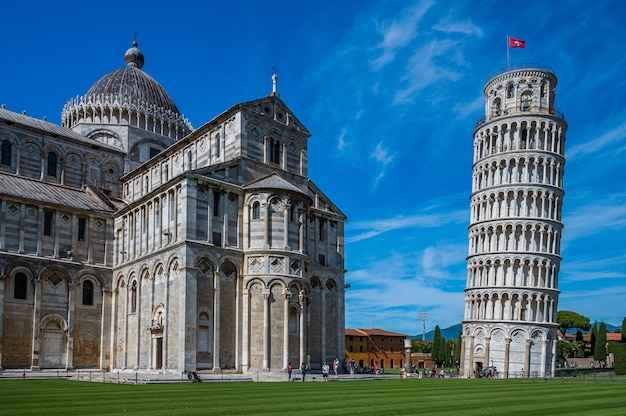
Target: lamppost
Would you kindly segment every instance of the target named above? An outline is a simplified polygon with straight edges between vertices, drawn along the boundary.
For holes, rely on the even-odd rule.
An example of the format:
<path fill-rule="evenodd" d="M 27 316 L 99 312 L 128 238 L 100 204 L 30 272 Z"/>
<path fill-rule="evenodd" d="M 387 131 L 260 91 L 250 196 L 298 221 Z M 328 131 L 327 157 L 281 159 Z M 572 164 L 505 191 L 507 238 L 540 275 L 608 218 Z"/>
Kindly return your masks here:
<path fill-rule="evenodd" d="M 423 325 L 423 332 L 422 341 L 425 341 L 425 323 L 428 318 L 428 312 L 426 311 L 420 311 L 419 314 L 419 319 L 422 321 Z"/>

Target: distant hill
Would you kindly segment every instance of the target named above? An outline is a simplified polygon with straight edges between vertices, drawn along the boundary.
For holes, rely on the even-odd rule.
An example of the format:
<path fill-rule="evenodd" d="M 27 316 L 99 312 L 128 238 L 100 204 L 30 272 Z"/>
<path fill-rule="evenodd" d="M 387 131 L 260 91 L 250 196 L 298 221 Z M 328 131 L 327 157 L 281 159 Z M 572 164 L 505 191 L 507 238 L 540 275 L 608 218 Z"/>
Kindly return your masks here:
<path fill-rule="evenodd" d="M 444 329 L 440 329 L 441 336 L 446 340 L 451 339 L 457 339 L 462 330 L 462 324 L 460 323 L 455 325 L 454 325 Z M 434 330 L 425 333 L 425 340 L 432 342 L 434 335 Z M 422 334 L 417 335 L 407 337 L 413 339 L 422 339 Z"/>
<path fill-rule="evenodd" d="M 452 339 L 456 339 L 462 331 L 462 323 L 459 323 L 444 329 L 440 329 L 441 335 L 445 340 Z M 616 332 L 621 332 L 621 326 L 617 326 L 606 323 L 607 332 L 611 333 Z M 425 333 L 425 340 L 432 342 L 434 335 L 434 330 Z M 409 339 L 422 339 L 422 334 L 417 334 L 419 335 L 408 336 Z M 570 333 L 576 334 L 577 329 L 573 329 L 567 332 Z M 600 323 L 597 323 L 598 327 L 600 326 Z"/>
<path fill-rule="evenodd" d="M 605 323 L 608 334 L 609 333 L 621 332 L 621 326 L 617 326 L 606 323 Z M 568 334 L 576 334 L 578 330 L 578 329 L 574 328 L 567 331 Z M 595 322 L 591 324 L 592 329 L 595 324 L 599 329 L 601 322 Z M 583 334 L 591 332 L 591 330 L 587 331 L 582 331 Z"/>

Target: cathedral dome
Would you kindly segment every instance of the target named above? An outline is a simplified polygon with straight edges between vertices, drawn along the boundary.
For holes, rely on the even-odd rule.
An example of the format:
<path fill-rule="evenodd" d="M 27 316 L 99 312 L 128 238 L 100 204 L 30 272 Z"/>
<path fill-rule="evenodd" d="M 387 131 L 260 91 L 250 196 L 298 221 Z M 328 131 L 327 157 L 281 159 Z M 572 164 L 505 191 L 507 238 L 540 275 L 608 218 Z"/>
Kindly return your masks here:
<path fill-rule="evenodd" d="M 125 56 L 126 67 L 109 73 L 96 82 L 85 94 L 85 98 L 89 98 L 96 99 L 102 96 L 115 96 L 122 97 L 130 103 L 136 105 L 155 106 L 165 112 L 169 111 L 178 114 L 179 112 L 174 102 L 162 86 L 156 81 L 141 69 L 144 63 L 144 55 L 137 46 L 137 42 L 133 41 L 133 46 L 126 51 Z"/>
<path fill-rule="evenodd" d="M 90 137 L 93 132 L 108 128 L 113 125 L 126 125 L 145 130 L 177 141 L 194 130 L 191 124 L 179 111 L 173 100 L 159 83 L 142 70 L 144 62 L 144 56 L 134 40 L 132 47 L 127 50 L 124 56 L 126 67 L 110 72 L 98 80 L 86 93 L 67 102 L 62 111 L 62 125 L 79 133 Z M 101 139 L 107 142 L 112 140 L 122 147 L 115 138 Z"/>

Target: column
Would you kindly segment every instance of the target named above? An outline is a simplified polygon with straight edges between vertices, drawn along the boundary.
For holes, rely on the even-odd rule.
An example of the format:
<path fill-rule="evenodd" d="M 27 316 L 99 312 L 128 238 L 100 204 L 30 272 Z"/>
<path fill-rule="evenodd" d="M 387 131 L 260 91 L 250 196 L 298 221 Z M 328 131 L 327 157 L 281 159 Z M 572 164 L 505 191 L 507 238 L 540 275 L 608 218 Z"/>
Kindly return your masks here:
<path fill-rule="evenodd" d="M 551 370 L 551 377 L 554 378 L 555 376 L 556 361 L 557 353 L 557 339 L 552 340 L 552 351 Z"/>
<path fill-rule="evenodd" d="M 504 363 L 504 376 L 505 378 L 509 378 L 509 370 L 510 350 L 510 345 L 511 339 L 509 338 L 505 338 L 505 342 Z"/>
<path fill-rule="evenodd" d="M 65 184 L 65 178 L 66 162 L 64 157 L 61 157 L 60 160 L 61 171 L 60 184 L 63 185 Z M 97 186 L 99 184 L 93 184 Z"/>
<path fill-rule="evenodd" d="M 208 189 L 207 222 L 207 240 L 211 245 L 213 242 L 212 236 L 213 230 L 213 218 L 214 210 L 213 206 L 214 202 L 214 191 L 213 187 Z"/>
<path fill-rule="evenodd" d="M 235 355 L 235 369 L 241 370 L 242 343 L 241 334 L 242 330 L 241 328 L 242 312 L 243 308 L 242 301 L 242 285 L 243 279 L 241 275 L 237 274 L 235 278 L 236 292 L 236 298 L 235 305 L 236 303 L 235 315 L 235 345 L 236 351 L 238 351 Z"/>
<path fill-rule="evenodd" d="M 325 286 L 320 287 L 321 301 L 321 346 L 322 362 L 326 359 L 327 354 L 326 353 L 326 296 L 327 290 Z"/>
<path fill-rule="evenodd" d="M 25 226 L 25 215 L 26 205 L 23 203 L 21 203 L 20 212 L 20 217 L 19 236 L 18 240 L 19 244 L 18 253 L 23 253 L 24 251 Z"/>
<path fill-rule="evenodd" d="M 221 289 L 221 284 L 220 271 L 214 271 L 213 304 L 214 308 L 213 315 L 213 371 L 220 369 L 220 327 L 221 313 L 220 309 Z"/>
<path fill-rule="evenodd" d="M 475 336 L 471 334 L 470 339 L 470 353 L 468 367 L 469 373 L 469 377 L 472 378 L 474 377 L 474 344 Z"/>
<path fill-rule="evenodd" d="M 242 227 L 243 225 L 243 230 L 242 234 L 243 240 L 241 246 L 239 246 L 239 240 L 237 246 L 243 249 L 248 249 L 250 246 L 250 219 L 249 221 L 250 213 L 250 207 L 247 203 L 242 205 L 241 213 L 243 220 L 242 222 L 238 220 L 238 229 L 241 223 Z M 238 230 L 238 239 L 239 235 L 240 230 Z"/>
<path fill-rule="evenodd" d="M 306 348 L 306 305 L 307 299 L 302 289 L 299 294 L 299 299 L 298 299 L 300 307 L 299 313 L 300 351 L 300 363 L 306 362 L 307 351 Z"/>
<path fill-rule="evenodd" d="M 6 242 L 5 240 L 6 230 L 6 201 L 1 199 L 0 204 L 0 250 L 4 250 Z"/>
<path fill-rule="evenodd" d="M 43 207 L 38 207 L 38 216 L 37 239 L 37 248 L 36 255 L 41 256 L 43 252 L 43 245 L 44 219 L 45 215 L 44 212 Z M 1 217 L 0 220 L 4 220 Z M 0 243 L 0 249 L 2 246 Z M 0 221 L 3 222 L 5 221 Z"/>
<path fill-rule="evenodd" d="M 101 351 L 100 358 L 100 369 L 111 371 L 114 367 L 115 353 L 114 347 L 116 331 L 115 333 L 116 312 L 117 310 L 113 294 L 117 292 L 103 287 L 102 290 L 102 295 L 101 314 L 102 318 L 101 325 L 101 340 L 100 347 Z M 110 336 L 109 343 L 109 348 L 107 352 L 106 342 L 107 336 L 105 331 L 106 329 L 105 322 L 107 314 L 106 315 L 107 310 L 110 310 L 111 316 L 111 324 L 108 335 Z M 106 364 L 106 351 L 110 357 L 108 361 L 108 367 Z"/>
<path fill-rule="evenodd" d="M 247 372 L 250 368 L 249 355 L 250 326 L 249 316 L 250 310 L 250 294 L 247 288 L 243 288 L 242 303 L 242 336 L 241 363 L 241 368 L 243 373 Z"/>
<path fill-rule="evenodd" d="M 137 323 L 136 326 L 135 342 L 136 352 L 134 368 L 138 369 L 140 365 L 141 347 L 141 332 L 147 329 L 142 327 L 142 316 L 141 316 L 143 296 L 142 291 L 142 278 L 140 275 L 137 281 L 136 295 L 137 301 L 135 317 Z"/>
<path fill-rule="evenodd" d="M 485 365 L 488 366 L 493 364 L 491 363 L 490 365 L 490 337 L 485 337 Z"/>
<path fill-rule="evenodd" d="M 547 374 L 545 370 L 546 368 L 546 361 L 547 345 L 548 341 L 546 340 L 542 340 L 541 353 L 541 370 L 539 374 L 540 377 L 547 377 Z"/>
<path fill-rule="evenodd" d="M 283 327 L 283 369 L 286 369 L 289 363 L 289 300 L 291 296 L 289 289 L 285 289 L 284 296 L 284 304 Z"/>
<path fill-rule="evenodd" d="M 173 219 L 174 221 L 172 233 L 173 233 L 173 241 L 178 241 L 179 236 L 178 219 L 178 203 L 179 199 L 180 187 L 178 187 L 173 190 L 172 194 L 173 202 L 172 206 L 173 210 Z"/>
<path fill-rule="evenodd" d="M 68 300 L 67 321 L 68 331 L 67 333 L 66 370 L 73 370 L 73 342 L 74 340 L 73 335 L 74 323 L 75 301 L 75 294 L 76 286 L 74 282 L 68 282 Z M 94 293 L 96 288 L 94 286 Z"/>
<path fill-rule="evenodd" d="M 222 207 L 223 228 L 222 233 L 222 247 L 227 247 L 229 242 L 228 237 L 228 225 L 229 219 L 228 210 L 229 196 L 228 192 L 222 192 L 220 200 Z"/>
<path fill-rule="evenodd" d="M 524 368 L 524 372 L 526 377 L 530 377 L 530 367 L 531 347 L 531 341 L 532 340 L 528 339 L 526 340 L 525 349 Z"/>
<path fill-rule="evenodd" d="M 305 236 L 304 231 L 305 223 L 306 219 L 304 209 L 300 209 L 299 211 L 298 222 L 299 230 L 298 228 L 299 238 L 299 251 L 300 253 L 304 253 L 305 241 Z"/>
<path fill-rule="evenodd" d="M 262 293 L 263 299 L 263 360 L 262 364 L 264 370 L 269 368 L 270 351 L 270 325 L 269 307 L 270 293 L 269 289 L 264 289 Z"/>
<path fill-rule="evenodd" d="M 6 280 L 8 276 L 3 274 L 0 277 L 0 311 L 4 312 L 4 306 L 5 288 Z M 0 340 L 3 339 L 3 325 L 4 319 L 0 319 Z M 2 365 L 2 342 L 0 342 L 0 371 L 4 370 L 3 369 Z"/>
<path fill-rule="evenodd" d="M 285 250 L 289 250 L 289 221 L 290 207 L 290 203 L 289 205 L 288 203 L 284 205 L 283 210 L 284 219 L 283 224 L 284 229 L 283 244 Z"/>
<path fill-rule="evenodd" d="M 270 217 L 271 211 L 269 202 L 265 202 L 261 205 L 264 209 L 265 213 L 264 222 L 264 248 L 269 250 L 270 246 L 269 236 L 270 224 Z"/>
<path fill-rule="evenodd" d="M 85 239 L 87 244 L 88 250 L 88 254 L 87 263 L 92 265 L 93 261 L 93 244 L 91 236 L 91 231 L 93 227 L 93 223 L 92 225 L 93 220 L 90 216 L 85 219 L 86 224 L 85 235 Z"/>
<path fill-rule="evenodd" d="M 40 324 L 41 302 L 41 280 L 39 277 L 35 277 L 32 282 L 35 287 L 33 303 L 33 328 L 32 339 L 33 353 L 31 361 L 31 370 L 40 370 L 39 354 L 40 344 L 39 334 Z"/>
<path fill-rule="evenodd" d="M 21 158 L 22 146 L 16 146 L 16 174 L 17 176 L 21 176 Z"/>

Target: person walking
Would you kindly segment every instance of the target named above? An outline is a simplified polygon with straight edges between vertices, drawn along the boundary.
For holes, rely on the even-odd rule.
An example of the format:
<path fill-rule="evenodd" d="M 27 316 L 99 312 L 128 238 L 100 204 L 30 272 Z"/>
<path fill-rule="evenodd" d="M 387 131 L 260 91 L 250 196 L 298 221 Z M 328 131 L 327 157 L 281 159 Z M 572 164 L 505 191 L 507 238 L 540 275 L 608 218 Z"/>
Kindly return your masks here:
<path fill-rule="evenodd" d="M 290 363 L 289 363 L 287 368 L 288 376 L 288 381 L 292 381 L 292 367 Z"/>
<path fill-rule="evenodd" d="M 334 359 L 333 365 L 334 373 L 337 378 L 338 376 L 338 371 L 339 361 L 338 357 Z"/>
<path fill-rule="evenodd" d="M 350 371 L 350 375 L 354 375 L 356 371 L 356 364 L 354 359 L 352 358 L 350 358 L 349 365 Z"/>

